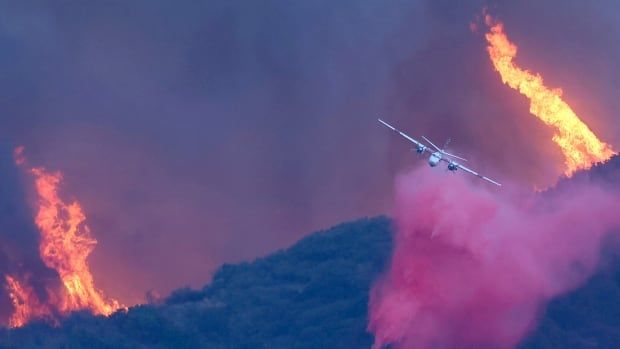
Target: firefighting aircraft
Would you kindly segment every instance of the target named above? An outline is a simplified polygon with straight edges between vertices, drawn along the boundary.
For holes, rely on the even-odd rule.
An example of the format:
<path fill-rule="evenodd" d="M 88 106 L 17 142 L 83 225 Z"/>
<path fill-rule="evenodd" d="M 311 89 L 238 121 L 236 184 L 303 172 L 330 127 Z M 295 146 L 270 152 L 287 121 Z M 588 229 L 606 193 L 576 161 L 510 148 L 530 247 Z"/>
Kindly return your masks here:
<path fill-rule="evenodd" d="M 433 144 L 430 140 L 423 136 L 421 137 L 432 146 L 435 150 L 430 149 L 425 145 L 380 119 L 377 120 L 393 131 L 398 133 L 411 142 L 415 144 L 416 147 L 414 148 L 417 153 L 422 154 L 426 152 L 430 153 L 428 162 L 431 167 L 437 166 L 442 161 L 448 163 L 447 170 L 454 172 L 460 169 L 471 174 L 496 185 L 501 187 L 501 184 L 466 167 L 460 164 L 453 159 L 458 159 L 463 161 L 467 161 L 466 159 L 449 153 Z M 449 144 L 450 140 L 449 138 L 444 147 L 444 148 Z"/>

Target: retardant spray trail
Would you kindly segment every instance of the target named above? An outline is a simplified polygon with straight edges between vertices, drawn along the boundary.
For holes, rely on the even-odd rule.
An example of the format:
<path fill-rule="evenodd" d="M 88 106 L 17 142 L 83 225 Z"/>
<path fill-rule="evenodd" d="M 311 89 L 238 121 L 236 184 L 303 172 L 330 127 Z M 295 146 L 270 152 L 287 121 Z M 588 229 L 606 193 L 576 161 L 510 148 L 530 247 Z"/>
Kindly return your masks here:
<path fill-rule="evenodd" d="M 549 300 L 581 285 L 597 268 L 602 244 L 605 238 L 620 229 L 618 190 L 577 178 L 566 185 L 542 195 L 527 192 L 510 194 L 506 188 L 501 194 L 473 184 L 463 177 L 442 175 L 422 168 L 398 177 L 396 185 L 396 224 L 395 247 L 389 270 L 373 288 L 371 295 L 369 330 L 375 334 L 375 348 L 416 349 L 452 348 L 471 349 L 489 348 L 512 349 L 536 326 L 538 313 Z"/>
<path fill-rule="evenodd" d="M 518 67 L 514 62 L 517 52 L 517 46 L 510 41 L 504 32 L 504 25 L 486 14 L 485 21 L 490 29 L 485 36 L 488 43 L 487 51 L 495 68 L 499 73 L 503 82 L 527 97 L 530 101 L 530 112 L 547 125 L 555 129 L 553 140 L 561 149 L 565 157 L 566 168 L 565 174 L 570 177 L 576 170 L 588 169 L 595 163 L 606 161 L 615 154 L 610 145 L 601 141 L 577 115 L 572 109 L 562 98 L 562 91 L 558 89 L 551 89 L 544 85 L 542 76 Z"/>

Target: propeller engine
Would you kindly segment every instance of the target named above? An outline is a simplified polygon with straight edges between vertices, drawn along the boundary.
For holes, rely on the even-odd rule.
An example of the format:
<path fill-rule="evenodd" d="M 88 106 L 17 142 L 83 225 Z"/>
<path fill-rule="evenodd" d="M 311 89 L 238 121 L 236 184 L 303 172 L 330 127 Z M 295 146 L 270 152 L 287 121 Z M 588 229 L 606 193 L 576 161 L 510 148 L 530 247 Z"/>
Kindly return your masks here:
<path fill-rule="evenodd" d="M 501 184 L 472 170 L 471 169 L 456 162 L 454 159 L 458 159 L 460 161 L 466 161 L 468 160 L 443 150 L 449 146 L 451 139 L 447 140 L 442 149 L 437 146 L 424 136 L 421 137 L 437 151 L 431 150 L 425 145 L 401 131 L 400 131 L 388 123 L 378 118 L 379 122 L 391 130 L 397 133 L 415 145 L 416 146 L 410 150 L 414 150 L 418 153 L 421 154 L 427 151 L 431 153 L 428 159 L 428 164 L 432 167 L 437 166 L 441 161 L 448 162 L 447 170 L 454 172 L 460 169 L 464 171 L 496 185 L 501 187 Z"/>

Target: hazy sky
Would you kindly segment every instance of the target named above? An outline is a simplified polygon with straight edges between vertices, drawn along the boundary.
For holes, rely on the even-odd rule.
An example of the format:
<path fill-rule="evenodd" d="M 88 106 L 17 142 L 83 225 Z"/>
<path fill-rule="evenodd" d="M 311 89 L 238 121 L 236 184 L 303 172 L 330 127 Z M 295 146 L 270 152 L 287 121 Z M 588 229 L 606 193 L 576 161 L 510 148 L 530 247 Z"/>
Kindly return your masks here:
<path fill-rule="evenodd" d="M 180 286 L 204 284 L 218 264 L 256 257 L 287 246 L 305 234 L 352 218 L 391 212 L 393 176 L 409 166 L 424 164 L 409 153 L 409 146 L 375 122 L 380 115 L 416 136 L 424 134 L 440 142 L 452 136 L 452 150 L 470 159 L 470 165 L 501 181 L 530 186 L 547 186 L 563 171 L 560 152 L 552 145 L 550 131 L 529 115 L 527 101 L 501 83 L 486 54 L 483 35 L 468 28 L 485 5 L 505 24 L 508 36 L 519 45 L 518 63 L 542 74 L 549 85 L 562 88 L 569 103 L 605 141 L 620 145 L 618 121 L 620 77 L 619 21 L 612 15 L 620 9 L 615 1 L 548 1 L 348 0 L 334 1 L 148 0 L 34 1 L 0 1 L 0 137 L 9 146 L 24 145 L 31 163 L 64 172 L 66 194 L 82 202 L 99 245 L 91 258 L 97 284 L 113 296 L 133 303 L 151 288 L 163 293 Z"/>

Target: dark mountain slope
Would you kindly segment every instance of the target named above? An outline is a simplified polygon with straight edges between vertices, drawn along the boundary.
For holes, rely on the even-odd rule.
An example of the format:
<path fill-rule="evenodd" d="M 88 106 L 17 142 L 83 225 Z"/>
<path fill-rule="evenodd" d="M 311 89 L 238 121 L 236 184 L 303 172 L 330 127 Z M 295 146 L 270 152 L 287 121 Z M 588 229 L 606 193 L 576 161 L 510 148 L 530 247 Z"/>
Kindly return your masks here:
<path fill-rule="evenodd" d="M 620 348 L 620 259 L 616 257 L 608 257 L 607 265 L 583 287 L 569 294 L 552 301 L 548 306 L 536 331 L 524 343 L 520 348 L 525 349 L 568 348 Z"/>
<path fill-rule="evenodd" d="M 212 282 L 200 290 L 178 289 L 162 303 L 133 307 L 126 313 L 118 313 L 108 318 L 94 317 L 86 313 L 74 314 L 57 329 L 43 324 L 32 324 L 20 329 L 0 331 L 0 348 L 283 348 L 369 348 L 373 338 L 366 332 L 368 293 L 372 283 L 387 266 L 392 248 L 390 221 L 385 216 L 343 224 L 309 236 L 288 249 L 248 263 L 222 266 L 214 276 Z M 620 250 L 618 242 L 610 241 L 601 271 L 587 282 L 582 288 L 551 302 L 543 313 L 539 328 L 522 344 L 521 349 L 572 348 L 618 348 L 620 341 L 620 260 L 614 252 Z M 616 157 L 606 164 L 576 175 L 574 179 L 561 181 L 558 185 L 558 191 L 573 180 L 599 181 L 610 185 L 620 184 L 620 158 Z"/>
<path fill-rule="evenodd" d="M 223 266 L 215 275 L 212 282 L 201 290 L 181 289 L 173 293 L 163 304 L 138 306 L 108 318 L 94 317 L 86 313 L 73 314 L 60 328 L 51 328 L 43 324 L 33 324 L 21 329 L 0 331 L 0 348 L 369 348 L 373 338 L 366 333 L 368 290 L 388 261 L 392 245 L 389 220 L 382 217 L 344 224 L 307 237 L 288 249 L 250 263 Z M 521 349 L 548 348 L 616 348 L 620 340 L 620 258 L 609 254 L 602 270 L 580 289 L 554 301 L 547 307 L 537 331 L 522 345 Z"/>
<path fill-rule="evenodd" d="M 85 313 L 75 314 L 65 321 L 61 328 L 54 329 L 42 324 L 33 324 L 20 329 L 0 332 L 0 348 L 251 348 L 369 348 L 373 338 L 366 332 L 368 291 L 372 282 L 386 266 L 391 250 L 390 222 L 387 218 L 379 217 L 340 225 L 307 237 L 288 249 L 250 263 L 222 266 L 210 283 L 201 290 L 181 289 L 174 292 L 163 304 L 138 306 L 130 309 L 127 313 L 118 313 L 108 318 L 90 316 Z"/>

